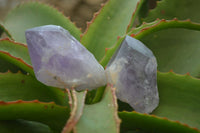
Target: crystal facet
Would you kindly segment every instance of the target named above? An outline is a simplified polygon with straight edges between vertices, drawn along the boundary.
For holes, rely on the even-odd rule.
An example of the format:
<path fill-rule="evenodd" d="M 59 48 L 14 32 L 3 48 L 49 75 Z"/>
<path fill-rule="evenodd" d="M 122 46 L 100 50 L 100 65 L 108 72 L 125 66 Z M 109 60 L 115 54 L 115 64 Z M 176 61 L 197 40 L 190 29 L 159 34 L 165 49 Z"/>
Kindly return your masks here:
<path fill-rule="evenodd" d="M 133 108 L 137 111 L 143 113 L 150 113 L 158 106 L 159 100 L 157 85 L 157 63 L 156 59 L 150 49 L 149 49 L 141 42 L 129 36 L 126 36 L 120 47 L 107 65 L 106 72 L 108 82 L 112 84 L 116 87 L 116 94 L 118 98 L 122 101 L 127 103 Z"/>
<path fill-rule="evenodd" d="M 62 88 L 69 88 L 73 87 L 77 90 L 89 89 L 90 90 L 106 84 L 106 80 L 104 68 L 100 65 L 93 55 L 78 41 L 66 30 L 59 26 L 50 25 L 43 26 L 34 28 L 26 30 L 26 38 L 31 59 L 35 74 L 37 79 L 41 82 L 47 85 Z"/>

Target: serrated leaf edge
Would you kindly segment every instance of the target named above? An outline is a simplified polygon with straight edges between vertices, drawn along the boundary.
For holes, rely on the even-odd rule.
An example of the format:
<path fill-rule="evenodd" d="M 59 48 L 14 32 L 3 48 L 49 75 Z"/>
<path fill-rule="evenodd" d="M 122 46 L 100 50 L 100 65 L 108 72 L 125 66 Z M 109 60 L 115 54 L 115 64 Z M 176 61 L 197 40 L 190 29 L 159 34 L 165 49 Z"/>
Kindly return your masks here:
<path fill-rule="evenodd" d="M 28 67 L 28 68 L 33 70 L 33 67 L 27 63 L 22 59 L 14 56 L 12 55 L 8 52 L 7 52 L 0 50 L 0 54 L 1 53 L 9 57 L 18 61 Z M 8 38 L 3 38 L 5 39 L 0 39 L 0 41 L 7 41 L 16 45 L 19 45 L 25 47 L 26 48 L 28 47 L 24 44 L 13 41 Z M 33 75 L 34 77 L 34 75 L 33 71 L 29 71 L 31 75 Z M 15 65 L 14 63 L 10 62 L 11 63 Z"/>
<path fill-rule="evenodd" d="M 22 100 L 18 100 L 16 101 L 10 101 L 6 102 L 4 101 L 0 101 L 0 106 L 3 105 L 8 105 L 15 104 L 28 103 L 32 103 L 45 104 L 49 104 L 49 105 L 53 104 L 62 108 L 67 108 L 67 106 L 63 106 L 55 104 L 55 102 L 42 102 L 38 100 L 26 101 Z"/>
<path fill-rule="evenodd" d="M 83 36 L 87 34 L 88 30 L 89 29 L 91 24 L 95 21 L 96 17 L 100 14 L 101 11 L 103 10 L 104 6 L 108 4 L 110 0 L 105 1 L 107 2 L 101 4 L 101 8 L 96 12 L 94 13 L 92 19 L 90 21 L 86 22 L 87 25 L 85 30 L 80 36 L 81 39 L 79 40 L 81 41 Z"/>
<path fill-rule="evenodd" d="M 153 32 L 155 32 L 166 29 L 175 28 L 183 28 L 187 29 L 196 30 L 200 31 L 200 25 L 199 23 L 195 23 L 190 20 L 191 19 L 183 20 L 179 20 L 176 18 L 175 18 L 171 20 L 159 19 L 157 19 L 153 22 L 151 23 L 156 23 L 152 25 L 147 27 L 142 28 L 142 26 L 146 25 L 147 24 L 152 24 L 150 23 L 145 23 L 145 22 L 139 27 L 137 27 L 142 29 L 138 32 L 139 33 L 134 34 L 134 29 L 132 29 L 132 31 L 127 34 L 137 39 L 141 39 L 144 35 L 145 36 Z M 157 23 L 154 22 L 158 21 L 157 22 Z M 158 27 L 159 26 L 161 27 Z M 151 32 L 150 31 L 151 29 Z"/>
<path fill-rule="evenodd" d="M 8 39 L 10 38 L 4 38 L 0 39 L 0 41 L 8 41 L 17 45 L 19 45 L 27 48 L 27 45 L 26 45 L 22 43 L 16 42 L 13 40 Z"/>
<path fill-rule="evenodd" d="M 106 66 L 107 63 L 112 56 L 108 58 L 107 54 L 110 53 L 114 54 L 113 51 L 117 50 L 117 49 L 121 43 L 119 42 L 122 42 L 126 35 L 130 35 L 130 36 L 135 38 L 139 40 L 143 37 L 154 32 L 166 29 L 173 28 L 183 28 L 187 29 L 196 30 L 200 31 L 200 25 L 199 23 L 195 23 L 190 20 L 191 19 L 183 20 L 179 20 L 176 18 L 175 18 L 171 20 L 159 19 L 155 20 L 154 22 L 148 23 L 144 22 L 141 26 L 136 28 L 132 28 L 132 30 L 128 33 L 121 37 L 118 37 L 118 41 L 112 47 L 104 49 L 106 51 L 104 56 L 100 61 L 100 63 L 104 66 Z M 141 29 L 140 31 L 135 34 L 134 31 L 137 29 Z M 150 24 L 152 23 L 154 25 L 147 26 L 145 26 Z M 159 26 L 160 25 L 162 26 Z"/>
<path fill-rule="evenodd" d="M 14 40 L 9 32 L 4 26 L 5 25 L 1 24 L 0 25 L 1 28 L 2 26 L 3 30 L 10 39 Z"/>
<path fill-rule="evenodd" d="M 179 121 L 177 121 L 171 120 L 165 117 L 159 117 L 155 115 L 145 114 L 144 112 L 144 114 L 134 111 L 130 112 L 124 111 L 121 112 L 124 113 L 134 113 L 134 114 L 146 116 L 158 119 L 167 121 L 171 123 L 175 123 L 185 127 L 189 128 L 193 130 L 197 130 L 195 131 L 200 132 L 200 130 L 196 128 L 192 127 L 191 127 L 188 125 L 184 123 L 182 123 Z"/>
<path fill-rule="evenodd" d="M 140 8 L 144 2 L 144 0 L 141 0 L 138 2 L 137 3 L 135 10 L 132 15 L 131 19 L 127 27 L 126 33 L 128 33 L 132 28 L 135 20 L 140 9 Z"/>

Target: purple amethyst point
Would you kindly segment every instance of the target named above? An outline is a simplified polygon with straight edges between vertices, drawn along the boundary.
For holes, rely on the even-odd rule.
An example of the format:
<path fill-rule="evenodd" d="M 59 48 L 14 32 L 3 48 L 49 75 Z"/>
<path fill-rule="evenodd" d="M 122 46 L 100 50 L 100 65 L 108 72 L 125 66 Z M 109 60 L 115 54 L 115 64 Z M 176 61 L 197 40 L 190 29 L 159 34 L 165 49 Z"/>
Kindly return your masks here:
<path fill-rule="evenodd" d="M 106 84 L 106 79 L 104 69 L 90 52 L 66 30 L 60 26 L 50 25 L 47 25 L 39 27 L 34 28 L 26 30 L 26 39 L 28 46 L 29 52 L 36 77 L 39 81 L 47 85 L 62 88 L 69 88 L 73 87 L 77 90 L 92 89 L 102 86 Z"/>
<path fill-rule="evenodd" d="M 108 82 L 112 84 L 116 87 L 116 92 L 117 98 L 124 102 L 128 103 L 134 110 L 143 113 L 150 113 L 158 106 L 159 100 L 157 85 L 157 62 L 155 57 L 151 51 L 151 50 L 146 47 L 143 43 L 129 36 L 126 36 L 120 47 L 107 65 L 106 72 Z"/>

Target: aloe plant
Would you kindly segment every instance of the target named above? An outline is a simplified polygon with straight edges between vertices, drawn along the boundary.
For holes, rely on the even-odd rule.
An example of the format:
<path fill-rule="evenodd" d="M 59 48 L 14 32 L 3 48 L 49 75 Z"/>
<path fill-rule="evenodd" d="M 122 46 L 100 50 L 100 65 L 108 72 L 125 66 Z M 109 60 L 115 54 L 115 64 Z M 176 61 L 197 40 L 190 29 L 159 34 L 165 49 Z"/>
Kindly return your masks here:
<path fill-rule="evenodd" d="M 67 18 L 61 13 L 55 9 L 47 5 L 36 2 L 26 3 L 19 5 L 10 12 L 0 26 L 0 36 L 3 32 L 8 37 L 0 39 L 0 132 L 5 133 L 19 133 L 23 132 L 38 133 L 67 132 L 90 133 L 98 132 L 113 133 L 119 132 L 126 133 L 145 133 L 154 132 L 167 133 L 171 132 L 190 133 L 196 133 L 200 132 L 200 82 L 199 78 L 200 68 L 199 54 L 200 44 L 200 16 L 198 12 L 200 1 L 196 0 L 191 1 L 187 0 L 162 0 L 157 2 L 157 6 L 153 9 L 149 9 L 147 5 L 148 0 L 108 0 L 102 7 L 100 11 L 94 14 L 92 21 L 88 23 L 86 31 L 83 33 Z M 92 52 L 98 61 L 105 67 L 125 37 L 129 35 L 141 41 L 154 52 L 158 62 L 158 88 L 160 100 L 159 106 L 150 114 L 144 114 L 133 111 L 127 104 L 119 101 L 118 104 L 115 94 L 115 89 L 111 84 L 106 87 L 97 88 L 93 91 L 89 91 L 77 92 L 73 90 L 64 91 L 54 87 L 47 86 L 39 82 L 35 77 L 29 55 L 25 39 L 25 30 L 33 27 L 52 24 L 61 26 L 65 28 L 91 52 Z"/>

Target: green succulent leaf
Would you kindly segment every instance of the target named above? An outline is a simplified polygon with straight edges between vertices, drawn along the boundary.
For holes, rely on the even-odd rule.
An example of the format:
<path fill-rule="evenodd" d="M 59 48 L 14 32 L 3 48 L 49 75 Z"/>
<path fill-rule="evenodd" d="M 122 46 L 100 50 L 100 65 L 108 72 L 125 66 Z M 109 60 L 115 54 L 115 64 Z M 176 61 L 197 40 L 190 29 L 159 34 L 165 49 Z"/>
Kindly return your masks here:
<path fill-rule="evenodd" d="M 3 39 L 1 40 L 0 41 L 0 60 L 2 60 L 2 62 L 0 62 L 0 66 L 4 68 L 5 70 L 11 66 L 13 67 L 14 65 L 30 74 L 34 76 L 34 73 L 31 64 L 30 58 L 28 52 L 27 46 L 23 45 L 25 44 L 17 43 L 8 39 Z M 13 65 L 10 65 L 11 64 Z"/>
<path fill-rule="evenodd" d="M 137 23 L 136 18 L 140 16 L 141 12 L 144 12 L 142 11 L 146 8 L 144 8 L 146 4 L 147 2 L 148 4 L 148 0 L 140 0 L 140 2 L 138 3 L 134 12 L 132 15 L 131 21 L 130 22 L 127 28 L 127 31 L 126 32 L 132 31 L 131 30 L 134 26 L 135 24 L 136 26 L 136 21 Z"/>
<path fill-rule="evenodd" d="M 157 59 L 158 63 L 158 70 L 163 72 L 167 72 L 172 69 L 177 73 L 182 74 L 186 74 L 184 73 L 190 72 L 191 75 L 194 76 L 198 77 L 200 72 L 199 52 L 200 46 L 200 42 L 199 38 L 200 34 L 200 24 L 193 23 L 189 21 L 179 21 L 175 20 L 168 21 L 162 20 L 156 24 L 152 23 L 155 25 L 149 26 L 150 27 L 141 26 L 145 28 L 139 28 L 133 31 L 130 35 L 132 34 L 135 38 L 140 40 L 147 46 L 152 50 Z M 140 29 L 141 32 L 137 33 Z"/>
<path fill-rule="evenodd" d="M 25 36 L 25 30 L 31 28 L 39 26 L 46 25 L 50 24 L 59 25 L 68 30 L 76 39 L 80 40 L 80 36 L 81 32 L 72 22 L 61 13 L 59 12 L 55 9 L 47 5 L 42 4 L 37 2 L 32 2 L 30 3 L 25 3 L 18 6 L 9 13 L 5 19 L 5 25 L 6 29 L 10 32 L 14 40 L 15 40 L 18 42 L 26 43 Z"/>
<path fill-rule="evenodd" d="M 127 112 L 123 111 L 125 112 L 118 112 L 119 116 L 122 120 L 121 128 L 121 132 L 124 132 L 132 130 L 132 131 L 136 131 L 139 133 L 199 133 L 197 129 L 191 128 L 186 125 L 182 124 L 181 123 L 177 121 L 173 121 L 169 120 L 166 118 L 162 118 L 152 115 L 143 114 L 135 112 Z"/>
<path fill-rule="evenodd" d="M 192 77 L 189 75 L 179 75 L 172 72 L 164 73 L 158 72 L 158 87 L 160 100 L 159 105 L 153 112 L 153 116 L 134 112 L 120 112 L 119 115 L 122 120 L 122 130 L 132 130 L 139 129 L 143 131 L 162 132 L 186 132 L 184 133 L 193 132 L 200 132 L 200 124 L 199 126 L 200 121 L 199 119 L 200 115 L 199 111 L 200 107 L 200 100 L 199 96 L 200 92 L 200 80 Z M 121 109 L 125 109 L 128 107 L 124 106 L 125 107 Z"/>
<path fill-rule="evenodd" d="M 149 23 L 145 23 L 139 27 L 134 29 L 130 32 L 128 34 L 141 41 L 152 50 L 157 59 L 158 63 L 158 70 L 163 72 L 167 72 L 172 69 L 177 73 L 184 74 L 188 72 L 189 72 L 194 76 L 199 76 L 200 68 L 200 64 L 198 60 L 199 58 L 199 51 L 198 46 L 200 39 L 199 41 L 200 29 L 200 24 L 194 23 L 190 21 L 180 21 L 176 19 L 168 21 L 164 20 L 156 20 L 155 22 Z M 104 57 L 101 61 L 101 64 L 104 66 L 108 63 L 111 57 L 117 49 L 125 37 L 121 37 L 118 41 L 112 48 L 108 49 Z"/>
<path fill-rule="evenodd" d="M 193 1 L 185 0 L 181 0 L 181 2 L 178 0 L 162 0 L 158 2 L 157 1 L 157 6 L 152 11 L 151 9 L 148 15 L 143 21 L 148 22 L 154 21 L 154 20 L 158 18 L 163 19 L 170 20 L 176 17 L 177 18 L 180 20 L 191 19 L 191 21 L 196 22 L 200 22 L 200 16 L 198 12 L 199 8 L 200 2 L 199 0 L 191 0 Z"/>
<path fill-rule="evenodd" d="M 123 41 L 125 37 L 126 36 L 121 36 L 123 37 L 118 38 L 117 42 L 116 42 L 114 46 L 113 44 L 113 47 L 106 49 L 106 52 L 104 56 L 100 62 L 100 63 L 102 66 L 106 67 L 106 66 L 112 57 L 115 52 L 115 50 L 116 52 L 118 48 Z"/>
<path fill-rule="evenodd" d="M 87 47 L 94 55 L 97 59 L 98 60 L 99 60 L 104 56 L 105 52 L 105 48 L 112 46 L 117 40 L 117 36 L 121 36 L 125 34 L 127 29 L 127 25 L 128 25 L 131 19 L 132 15 L 135 10 L 137 6 L 137 3 L 141 0 L 109 0 L 102 8 L 99 12 L 95 14 L 93 20 L 89 23 L 87 28 L 86 31 L 81 39 L 81 43 Z"/>
<path fill-rule="evenodd" d="M 119 133 L 120 120 L 117 115 L 117 108 L 115 92 L 115 88 L 111 87 L 113 86 L 108 85 L 104 93 L 104 95 L 101 101 L 98 103 L 90 105 L 85 105 L 82 116 L 74 129 L 76 133 L 103 133 L 101 132 L 110 133 Z"/>
<path fill-rule="evenodd" d="M 200 86 L 200 80 L 195 78 L 193 78 L 189 75 L 178 75 L 172 72 L 168 72 L 170 73 L 158 73 L 158 83 L 160 102 L 158 108 L 152 113 L 158 116 L 165 117 L 172 120 L 177 120 L 183 123 L 185 123 L 191 126 L 191 127 L 195 127 L 200 129 L 200 112 L 199 114 L 200 106 Z"/>
<path fill-rule="evenodd" d="M 9 120 L 5 121 L 0 121 L 0 132 L 3 133 L 53 133 L 50 128 L 46 125 L 38 122 L 29 121 L 21 120 Z"/>
<path fill-rule="evenodd" d="M 177 73 L 182 74 L 184 74 L 188 72 L 193 76 L 199 77 L 200 69 L 200 64 L 199 60 L 200 54 L 199 56 L 200 44 L 200 39 L 199 41 L 200 32 L 198 31 L 189 30 L 183 29 L 167 29 L 169 30 L 165 30 L 154 33 L 143 38 L 142 40 L 154 53 L 157 58 L 158 64 L 158 70 L 164 72 L 166 72 L 172 69 Z M 168 38 L 165 37 L 168 36 Z"/>
<path fill-rule="evenodd" d="M 37 99 L 43 102 L 50 102 L 54 101 L 56 104 L 63 105 L 68 105 L 67 98 L 66 94 L 64 92 L 57 88 L 49 87 L 37 81 L 36 79 L 29 75 L 25 75 L 21 73 L 18 73 L 14 74 L 10 72 L 6 72 L 8 73 L 0 73 L 0 101 L 15 101 L 20 99 L 22 100 L 29 101 Z"/>
<path fill-rule="evenodd" d="M 7 30 L 1 23 L 0 26 L 0 38 L 4 32 L 9 38 L 12 38 L 11 35 Z"/>
<path fill-rule="evenodd" d="M 200 31 L 195 31 L 180 29 L 170 29 L 168 30 L 162 31 L 151 34 L 146 37 L 141 39 L 141 40 L 149 46 L 157 56 L 158 62 L 160 62 L 158 67 L 160 71 L 168 72 L 171 68 L 172 69 L 177 73 L 183 74 L 187 72 L 191 72 L 191 75 L 199 77 L 200 66 L 198 59 L 199 52 L 198 49 L 198 44 L 200 43 L 198 37 L 200 33 L 198 32 Z M 198 12 L 199 8 L 200 1 L 198 0 L 189 1 L 187 0 L 182 0 L 181 2 L 177 0 L 162 0 L 157 3 L 157 7 L 149 12 L 148 16 L 143 20 L 146 22 L 150 22 L 158 18 L 163 19 L 172 19 L 175 17 L 181 20 L 189 19 L 194 22 L 200 22 L 200 16 Z"/>
<path fill-rule="evenodd" d="M 60 132 L 66 121 L 69 118 L 70 110 L 68 107 L 65 107 L 57 105 L 54 103 L 43 103 L 36 100 L 34 101 L 24 101 L 6 102 L 0 102 L 0 120 L 11 120 L 24 119 L 24 120 L 40 122 L 49 126 L 55 132 Z"/>
<path fill-rule="evenodd" d="M 200 24 L 198 23 L 191 22 L 190 20 L 186 20 L 182 21 L 175 18 L 171 20 L 167 20 L 163 19 L 162 20 L 158 19 L 153 22 L 149 23 L 147 23 L 143 22 L 143 23 L 144 24 L 139 27 L 132 29 L 132 31 L 128 33 L 130 34 L 128 35 L 130 35 L 137 39 L 141 39 L 140 40 L 146 36 L 155 32 L 168 29 L 175 28 L 187 29 L 191 30 L 195 30 L 199 31 L 200 29 Z"/>
<path fill-rule="evenodd" d="M 200 16 L 198 12 L 200 1 L 196 0 L 191 1 L 187 0 L 165 0 L 159 1 L 156 8 L 150 11 L 147 17 L 143 19 L 140 18 L 146 16 L 147 11 L 142 9 L 148 9 L 147 4 L 147 0 L 109 0 L 99 12 L 94 15 L 94 19 L 88 24 L 88 28 L 82 36 L 81 41 L 95 56 L 100 63 L 105 67 L 123 40 L 126 34 L 140 40 L 152 50 L 158 61 L 158 70 L 166 73 L 158 72 L 158 85 L 160 101 L 159 106 L 153 111 L 152 115 L 124 111 L 118 113 L 119 117 L 122 119 L 121 132 L 131 133 L 147 133 L 151 132 L 166 133 L 172 132 L 191 133 L 196 133 L 200 132 L 200 103 L 200 80 L 192 77 L 189 74 L 193 76 L 200 77 L 200 64 L 199 60 L 200 42 L 199 35 L 200 37 Z M 8 39 L 4 39 L 0 41 L 0 72 L 10 70 L 14 72 L 21 70 L 31 75 L 27 75 L 20 73 L 13 73 L 9 72 L 0 74 L 0 132 L 23 132 L 38 133 L 43 132 L 48 133 L 53 132 L 58 133 L 63 130 L 63 133 L 69 133 L 72 131 L 79 133 L 85 132 L 90 133 L 102 133 L 103 132 L 116 133 L 120 132 L 120 120 L 117 115 L 117 108 L 115 89 L 110 85 L 98 89 L 98 91 L 89 92 L 88 99 L 88 103 L 97 103 L 95 104 L 85 105 L 86 92 L 76 92 L 72 90 L 72 98 L 69 89 L 67 98 L 66 93 L 57 88 L 49 87 L 39 82 L 35 79 L 28 52 L 27 46 L 15 42 Z M 6 18 L 4 26 L 0 24 L 0 35 L 3 33 L 19 42 L 26 43 L 24 33 L 26 29 L 38 26 L 50 24 L 60 25 L 69 31 L 76 39 L 80 40 L 81 31 L 68 19 L 55 9 L 46 5 L 36 2 L 31 2 L 20 5 L 10 12 Z M 145 22 L 139 27 L 133 29 L 137 16 L 139 20 Z M 172 69 L 179 74 L 189 73 L 184 75 L 179 75 L 172 72 L 167 72 Z M 126 105 L 122 102 L 121 108 L 126 110 Z M 180 21 L 186 19 L 190 19 L 193 21 Z M 175 17 L 179 19 L 172 19 Z M 72 111 L 70 111 L 69 105 Z M 156 19 L 159 18 L 164 20 Z"/>

